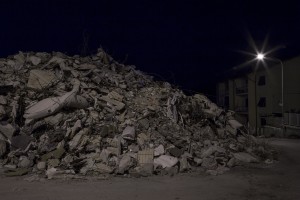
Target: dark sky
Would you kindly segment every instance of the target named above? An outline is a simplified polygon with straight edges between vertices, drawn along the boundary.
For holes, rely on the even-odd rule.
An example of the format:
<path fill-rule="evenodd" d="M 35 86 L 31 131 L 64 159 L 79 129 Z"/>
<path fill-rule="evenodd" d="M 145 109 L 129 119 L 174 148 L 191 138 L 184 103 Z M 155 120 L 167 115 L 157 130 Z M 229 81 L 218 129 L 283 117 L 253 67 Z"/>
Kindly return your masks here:
<path fill-rule="evenodd" d="M 237 51 L 254 51 L 250 47 L 247 34 L 251 34 L 259 48 L 267 36 L 269 36 L 267 49 L 284 44 L 286 48 L 276 51 L 273 55 L 283 60 L 300 54 L 300 3 L 288 1 L 258 1 L 254 0 L 234 1 L 200 1 L 179 0 L 167 1 L 148 1 L 78 0 L 69 1 L 41 0 L 37 1 L 29 0 L 1 0 L 0 5 L 0 57 L 6 57 L 19 51 L 61 51 L 69 55 L 89 53 L 95 53 L 98 47 L 102 47 L 118 61 L 136 65 L 138 69 L 151 74 L 155 74 L 159 79 L 164 79 L 179 86 L 183 89 L 196 91 L 211 95 L 215 94 L 215 84 L 218 79 L 216 75 L 220 74 L 224 71 L 252 58 Z M 87 50 L 83 50 L 86 43 Z"/>

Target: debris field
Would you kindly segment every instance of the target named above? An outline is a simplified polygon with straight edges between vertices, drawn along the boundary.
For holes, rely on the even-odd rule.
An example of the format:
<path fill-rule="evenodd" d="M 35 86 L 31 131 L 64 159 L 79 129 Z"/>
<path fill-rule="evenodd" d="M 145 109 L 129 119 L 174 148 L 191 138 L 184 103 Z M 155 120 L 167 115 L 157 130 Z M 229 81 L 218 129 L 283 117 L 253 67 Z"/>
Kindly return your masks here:
<path fill-rule="evenodd" d="M 234 118 L 234 113 L 230 111 L 226 112 L 200 93 L 188 97 L 179 89 L 166 82 L 156 81 L 150 76 L 138 70 L 133 66 L 127 66 L 116 61 L 100 48 L 97 54 L 85 57 L 75 56 L 70 57 L 59 52 L 48 53 L 20 52 L 16 55 L 0 59 L 0 164 L 5 176 L 18 176 L 26 174 L 33 174 L 49 178 L 71 177 L 110 175 L 118 175 L 134 177 L 157 175 L 173 174 L 200 170 L 212 175 L 222 174 L 237 165 L 254 162 L 271 162 L 274 158 L 274 153 L 265 143 L 250 135 L 247 129 Z"/>

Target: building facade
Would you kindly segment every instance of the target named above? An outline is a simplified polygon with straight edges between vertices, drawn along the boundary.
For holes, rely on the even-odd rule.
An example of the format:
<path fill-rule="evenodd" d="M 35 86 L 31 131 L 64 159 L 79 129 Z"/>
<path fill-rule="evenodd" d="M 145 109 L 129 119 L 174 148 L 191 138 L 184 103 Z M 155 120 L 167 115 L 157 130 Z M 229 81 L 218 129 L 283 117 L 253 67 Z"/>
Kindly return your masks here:
<path fill-rule="evenodd" d="M 282 63 L 278 62 L 274 65 L 268 64 L 266 67 L 260 66 L 257 70 L 250 68 L 246 71 L 231 70 L 228 77 L 217 84 L 217 104 L 225 109 L 235 111 L 236 117 L 240 122 L 249 127 L 253 134 L 264 135 L 284 136 L 295 135 L 300 136 L 300 56 L 299 56 Z"/>

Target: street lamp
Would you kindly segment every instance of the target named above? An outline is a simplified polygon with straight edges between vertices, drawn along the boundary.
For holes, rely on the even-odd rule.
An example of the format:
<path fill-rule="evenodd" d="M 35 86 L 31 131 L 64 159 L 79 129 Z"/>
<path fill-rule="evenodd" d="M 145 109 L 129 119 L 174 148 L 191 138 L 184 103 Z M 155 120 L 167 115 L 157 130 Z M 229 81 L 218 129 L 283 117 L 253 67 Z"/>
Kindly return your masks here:
<path fill-rule="evenodd" d="M 281 65 L 281 102 L 280 107 L 281 105 L 282 119 L 282 134 L 284 134 L 284 82 L 283 73 L 284 75 L 283 67 L 283 63 L 280 59 L 274 58 L 271 59 L 278 61 Z M 258 60 L 259 60 L 263 61 L 265 57 L 264 54 L 260 53 L 257 53 L 256 58 Z"/>
<path fill-rule="evenodd" d="M 265 56 L 263 55 L 265 54 L 259 53 L 258 53 L 256 57 L 258 60 L 263 60 Z"/>

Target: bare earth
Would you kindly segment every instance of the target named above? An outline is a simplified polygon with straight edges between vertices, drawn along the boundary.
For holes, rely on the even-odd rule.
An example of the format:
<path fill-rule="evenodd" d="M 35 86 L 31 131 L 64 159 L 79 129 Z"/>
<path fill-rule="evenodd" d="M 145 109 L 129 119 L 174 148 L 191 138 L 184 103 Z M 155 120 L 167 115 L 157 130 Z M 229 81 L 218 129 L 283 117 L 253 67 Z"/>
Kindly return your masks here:
<path fill-rule="evenodd" d="M 0 200 L 14 199 L 20 199 L 41 200 L 45 199 L 49 200 L 104 199 L 120 199 L 124 200 L 129 199 L 138 199 L 142 200 L 146 199 L 157 200 L 161 199 L 166 200 L 192 199 L 217 200 L 241 200 L 246 199 L 265 200 L 282 200 L 300 199 L 300 140 L 284 139 L 270 139 L 270 143 L 279 151 L 280 162 L 265 166 L 236 167 L 223 175 L 218 176 L 214 176 L 196 173 L 190 174 L 180 174 L 173 177 L 167 176 L 155 176 L 147 178 L 112 178 L 108 180 L 53 180 L 29 182 L 24 180 L 24 177 L 12 178 L 0 176 Z"/>

